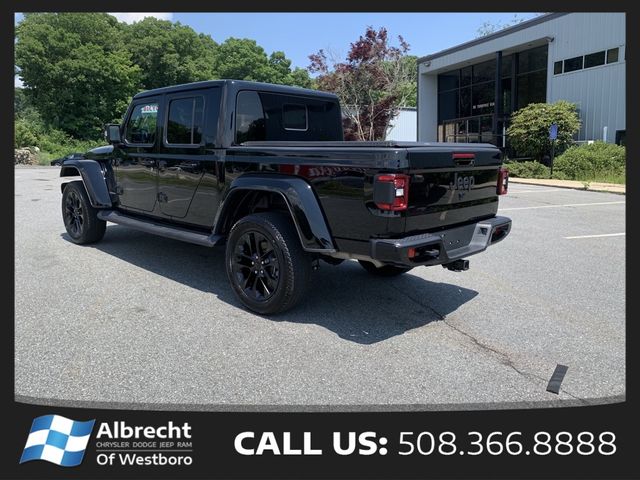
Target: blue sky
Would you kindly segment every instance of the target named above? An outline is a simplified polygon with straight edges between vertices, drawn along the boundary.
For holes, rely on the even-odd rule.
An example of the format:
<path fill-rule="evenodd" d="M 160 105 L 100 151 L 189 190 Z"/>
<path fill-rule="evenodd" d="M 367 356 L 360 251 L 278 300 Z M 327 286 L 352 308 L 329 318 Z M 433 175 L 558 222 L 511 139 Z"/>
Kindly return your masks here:
<path fill-rule="evenodd" d="M 359 38 L 368 25 L 378 28 L 383 26 L 387 28 L 392 39 L 401 34 L 410 45 L 410 54 L 424 56 L 475 38 L 479 27 L 486 21 L 504 25 L 516 16 L 524 20 L 534 17 L 535 13 L 507 13 L 485 12 L 463 13 L 376 13 L 361 12 L 353 13 L 114 13 L 120 20 L 131 22 L 149 15 L 172 20 L 191 26 L 196 32 L 209 34 L 218 44 L 230 37 L 255 39 L 269 53 L 278 50 L 284 51 L 294 67 L 306 68 L 309 64 L 308 55 L 322 49 L 335 52 L 342 59 L 347 52 L 350 44 Z M 16 14 L 16 23 L 23 17 Z"/>

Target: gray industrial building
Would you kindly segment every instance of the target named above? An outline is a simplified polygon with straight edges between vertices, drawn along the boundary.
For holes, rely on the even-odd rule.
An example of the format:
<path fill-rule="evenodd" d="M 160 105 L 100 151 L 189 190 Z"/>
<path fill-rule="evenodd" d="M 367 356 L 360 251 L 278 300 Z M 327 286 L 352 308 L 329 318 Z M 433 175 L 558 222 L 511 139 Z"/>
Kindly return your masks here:
<path fill-rule="evenodd" d="M 418 66 L 418 141 L 489 142 L 502 147 L 509 146 L 504 134 L 512 112 L 534 102 L 554 102 L 563 99 L 577 104 L 583 127 L 576 136 L 577 141 L 603 140 L 623 144 L 625 135 L 625 13 L 552 13 L 539 16 L 511 27 L 419 59 Z"/>

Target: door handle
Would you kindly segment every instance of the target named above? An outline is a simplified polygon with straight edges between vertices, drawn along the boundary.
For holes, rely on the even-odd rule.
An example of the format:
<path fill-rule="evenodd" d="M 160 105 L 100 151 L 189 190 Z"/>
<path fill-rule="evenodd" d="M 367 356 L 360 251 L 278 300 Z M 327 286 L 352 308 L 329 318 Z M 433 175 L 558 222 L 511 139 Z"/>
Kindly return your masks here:
<path fill-rule="evenodd" d="M 475 162 L 475 153 L 453 153 L 452 156 L 453 161 L 456 166 L 473 166 Z"/>

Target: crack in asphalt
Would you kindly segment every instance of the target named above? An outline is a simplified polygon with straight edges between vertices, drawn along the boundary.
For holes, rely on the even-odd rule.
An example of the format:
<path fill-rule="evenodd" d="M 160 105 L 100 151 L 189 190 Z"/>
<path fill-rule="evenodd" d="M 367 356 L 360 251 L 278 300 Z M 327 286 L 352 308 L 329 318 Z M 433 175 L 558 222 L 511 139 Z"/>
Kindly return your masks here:
<path fill-rule="evenodd" d="M 469 339 L 473 344 L 481 350 L 488 352 L 491 357 L 498 357 L 498 361 L 502 364 L 510 368 L 524 378 L 534 382 L 537 380 L 543 382 L 543 384 L 548 382 L 548 380 L 533 373 L 524 371 L 518 368 L 508 354 L 481 342 L 478 338 L 447 321 L 446 316 L 441 314 L 431 306 L 426 304 L 415 298 L 406 292 L 392 285 L 395 290 L 404 295 L 412 301 L 422 307 L 430 311 L 449 328 Z M 591 403 L 582 398 L 572 394 L 565 389 L 561 387 L 560 391 L 577 400 L 586 405 L 590 405 Z"/>

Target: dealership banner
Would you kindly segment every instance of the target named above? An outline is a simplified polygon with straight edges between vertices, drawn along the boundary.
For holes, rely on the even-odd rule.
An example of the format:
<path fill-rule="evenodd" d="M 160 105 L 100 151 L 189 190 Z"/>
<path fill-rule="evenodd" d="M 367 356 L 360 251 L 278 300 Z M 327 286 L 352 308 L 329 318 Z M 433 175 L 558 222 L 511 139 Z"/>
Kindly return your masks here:
<path fill-rule="evenodd" d="M 3 474 L 15 478 L 472 478 L 629 478 L 623 465 L 631 465 L 637 450 L 630 423 L 623 420 L 630 410 L 627 403 L 554 409 L 432 412 L 183 412 L 61 408 L 15 403 L 11 409 L 14 414 L 5 438 L 2 463 Z"/>

